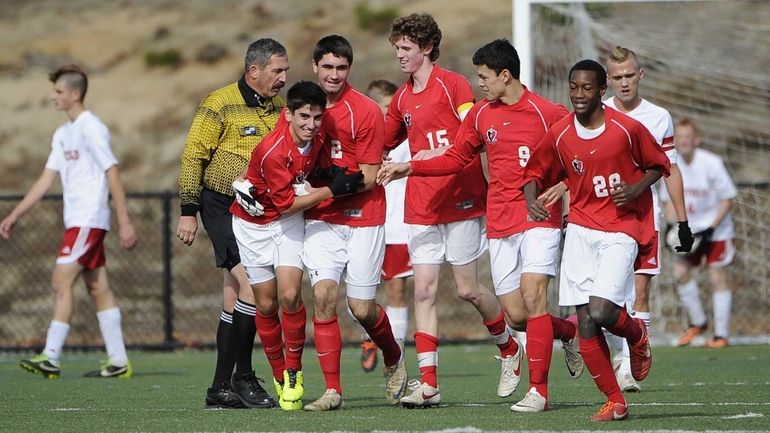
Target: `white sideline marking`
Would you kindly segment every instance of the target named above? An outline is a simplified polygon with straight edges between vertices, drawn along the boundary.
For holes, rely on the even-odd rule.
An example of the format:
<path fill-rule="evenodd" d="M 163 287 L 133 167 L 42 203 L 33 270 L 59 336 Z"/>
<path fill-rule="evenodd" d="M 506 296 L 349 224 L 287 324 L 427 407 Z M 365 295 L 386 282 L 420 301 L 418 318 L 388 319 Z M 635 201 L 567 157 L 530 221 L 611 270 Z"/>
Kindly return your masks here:
<path fill-rule="evenodd" d="M 730 416 L 725 416 L 721 417 L 724 419 L 733 419 L 754 418 L 759 418 L 764 417 L 764 414 L 749 412 L 749 413 Z"/>

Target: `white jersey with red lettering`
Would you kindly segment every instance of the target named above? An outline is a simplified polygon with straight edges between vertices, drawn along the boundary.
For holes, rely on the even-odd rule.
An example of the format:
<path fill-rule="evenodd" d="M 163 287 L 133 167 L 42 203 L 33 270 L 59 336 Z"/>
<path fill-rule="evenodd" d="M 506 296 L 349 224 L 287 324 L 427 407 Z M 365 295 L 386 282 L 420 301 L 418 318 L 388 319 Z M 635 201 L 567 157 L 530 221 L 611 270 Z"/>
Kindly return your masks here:
<path fill-rule="evenodd" d="M 408 244 L 408 229 L 406 223 L 404 223 L 404 209 L 405 203 L 406 177 L 389 182 L 385 187 L 386 201 L 387 209 L 385 223 L 385 236 L 386 244 L 391 245 Z M 390 161 L 394 163 L 408 162 L 411 158 L 408 141 L 407 139 L 389 153 Z"/>
<path fill-rule="evenodd" d="M 62 183 L 64 210 L 64 228 L 86 227 L 110 230 L 110 211 L 108 202 L 109 186 L 106 171 L 118 163 L 110 147 L 110 136 L 108 128 L 99 118 L 89 111 L 84 111 L 74 120 L 61 125 L 54 133 L 52 141 L 52 150 L 44 167 L 58 172 Z"/>

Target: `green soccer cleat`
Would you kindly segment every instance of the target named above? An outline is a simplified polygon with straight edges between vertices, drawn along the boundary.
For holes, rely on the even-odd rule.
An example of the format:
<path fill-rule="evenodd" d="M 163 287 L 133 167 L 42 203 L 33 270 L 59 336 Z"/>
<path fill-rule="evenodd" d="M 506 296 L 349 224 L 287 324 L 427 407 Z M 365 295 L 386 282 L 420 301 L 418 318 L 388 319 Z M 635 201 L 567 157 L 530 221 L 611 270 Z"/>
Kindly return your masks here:
<path fill-rule="evenodd" d="M 131 363 L 127 362 L 125 366 L 114 366 L 108 361 L 104 361 L 100 364 L 100 368 L 97 370 L 90 371 L 84 374 L 84 377 L 101 378 L 122 378 L 120 379 L 130 378 L 133 374 Z"/>
<path fill-rule="evenodd" d="M 58 379 L 60 375 L 60 370 L 59 366 L 54 364 L 45 354 L 40 354 L 28 359 L 20 361 L 21 368 L 33 373 L 37 373 L 42 375 L 48 379 Z"/>

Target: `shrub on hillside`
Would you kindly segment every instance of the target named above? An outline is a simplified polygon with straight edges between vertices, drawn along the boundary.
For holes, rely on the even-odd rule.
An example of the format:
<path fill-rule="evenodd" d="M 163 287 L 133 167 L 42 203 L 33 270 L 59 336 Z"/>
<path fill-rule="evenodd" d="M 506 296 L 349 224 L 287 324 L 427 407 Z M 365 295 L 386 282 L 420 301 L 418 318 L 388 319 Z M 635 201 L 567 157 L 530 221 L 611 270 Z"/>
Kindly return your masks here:
<path fill-rule="evenodd" d="M 150 68 L 157 67 L 170 67 L 175 68 L 181 65 L 183 58 L 180 50 L 171 48 L 173 49 L 159 50 L 150 50 L 145 53 L 144 57 L 145 65 Z"/>
<path fill-rule="evenodd" d="M 358 27 L 363 30 L 374 32 L 389 31 L 392 21 L 396 18 L 400 16 L 399 10 L 395 7 L 391 6 L 387 6 L 377 9 L 372 7 L 367 3 L 358 3 L 354 9 L 357 21 Z"/>

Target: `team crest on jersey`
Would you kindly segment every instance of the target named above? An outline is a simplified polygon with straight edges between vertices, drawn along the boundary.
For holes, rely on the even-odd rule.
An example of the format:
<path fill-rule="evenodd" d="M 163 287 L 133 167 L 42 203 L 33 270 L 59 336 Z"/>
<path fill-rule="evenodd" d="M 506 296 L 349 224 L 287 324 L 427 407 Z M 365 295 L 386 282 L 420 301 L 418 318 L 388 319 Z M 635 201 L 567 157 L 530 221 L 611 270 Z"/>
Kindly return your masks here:
<path fill-rule="evenodd" d="M 406 113 L 403 119 L 405 124 L 407 128 L 411 128 L 412 126 L 412 117 L 410 113 Z"/>
<path fill-rule="evenodd" d="M 579 160 L 578 160 L 576 156 L 572 161 L 572 167 L 575 172 L 580 175 L 584 174 L 585 170 L 583 161 Z"/>
<path fill-rule="evenodd" d="M 492 127 L 490 127 L 486 132 L 487 139 L 488 143 L 495 143 L 497 140 L 497 136 L 498 132 Z"/>

